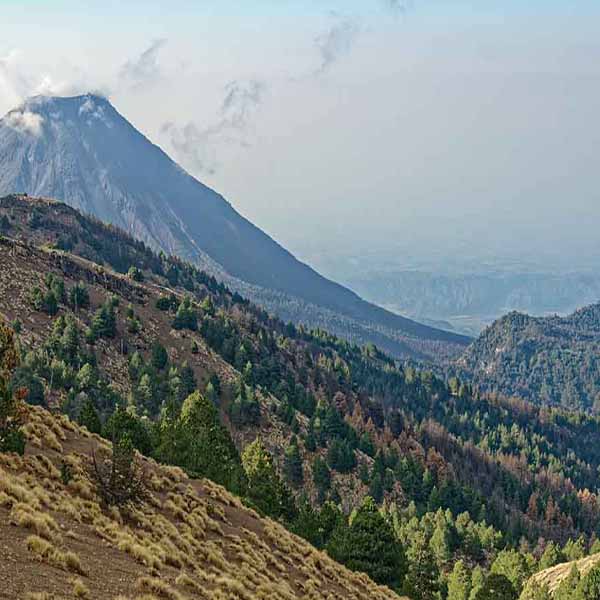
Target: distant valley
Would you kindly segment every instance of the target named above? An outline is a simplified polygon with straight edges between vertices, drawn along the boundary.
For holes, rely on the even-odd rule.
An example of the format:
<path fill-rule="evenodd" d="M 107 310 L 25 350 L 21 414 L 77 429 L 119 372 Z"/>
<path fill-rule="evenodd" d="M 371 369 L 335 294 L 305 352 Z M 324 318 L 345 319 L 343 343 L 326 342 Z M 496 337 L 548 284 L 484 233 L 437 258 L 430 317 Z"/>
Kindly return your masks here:
<path fill-rule="evenodd" d="M 433 326 L 447 328 L 467 335 L 476 336 L 488 325 L 501 316 L 514 310 L 540 316 L 556 314 L 565 315 L 581 307 L 597 302 L 600 298 L 600 274 L 589 272 L 557 273 L 522 271 L 484 272 L 483 266 L 480 272 L 459 273 L 410 270 L 386 272 L 369 272 L 366 276 L 359 272 L 341 279 L 352 289 L 366 299 L 399 314 Z"/>

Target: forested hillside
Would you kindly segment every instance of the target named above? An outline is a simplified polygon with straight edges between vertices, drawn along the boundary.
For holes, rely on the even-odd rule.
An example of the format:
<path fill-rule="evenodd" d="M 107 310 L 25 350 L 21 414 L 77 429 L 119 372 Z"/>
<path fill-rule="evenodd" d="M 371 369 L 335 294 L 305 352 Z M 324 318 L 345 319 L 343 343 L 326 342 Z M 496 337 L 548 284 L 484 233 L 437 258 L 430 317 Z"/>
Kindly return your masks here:
<path fill-rule="evenodd" d="M 505 395 L 515 395 L 539 404 L 560 406 L 571 409 L 599 411 L 600 404 L 600 305 L 593 305 L 579 310 L 567 317 L 555 317 L 537 318 L 518 313 L 511 313 L 496 322 L 482 333 L 457 362 L 459 369 L 484 391 L 497 391 Z"/>
<path fill-rule="evenodd" d="M 0 244 L 0 311 L 10 323 L 21 349 L 21 359 L 11 375 L 12 390 L 22 390 L 24 400 L 65 414 L 91 431 L 117 443 L 125 438 L 139 451 L 162 463 L 178 466 L 191 476 L 207 477 L 229 489 L 260 514 L 272 517 L 340 562 L 416 600 L 443 598 L 488 600 L 491 586 L 503 585 L 515 599 L 532 573 L 566 559 L 576 559 L 593 549 L 600 522 L 597 477 L 600 464 L 599 419 L 493 395 L 482 395 L 457 379 L 445 382 L 430 373 L 397 363 L 372 345 L 360 347 L 319 330 L 311 331 L 279 321 L 191 265 L 176 258 L 156 254 L 127 235 L 55 203 L 16 198 L 23 208 L 0 215 L 4 236 Z"/>

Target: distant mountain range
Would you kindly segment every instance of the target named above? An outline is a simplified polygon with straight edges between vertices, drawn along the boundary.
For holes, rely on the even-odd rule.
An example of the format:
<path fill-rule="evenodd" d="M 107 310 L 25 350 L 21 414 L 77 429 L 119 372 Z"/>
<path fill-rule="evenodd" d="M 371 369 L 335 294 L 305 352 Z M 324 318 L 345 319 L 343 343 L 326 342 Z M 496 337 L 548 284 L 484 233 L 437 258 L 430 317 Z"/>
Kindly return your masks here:
<path fill-rule="evenodd" d="M 364 298 L 397 313 L 419 321 L 470 335 L 478 335 L 485 327 L 504 314 L 515 310 L 541 316 L 556 313 L 565 315 L 579 308 L 600 301 L 600 273 L 584 272 L 552 273 L 520 268 L 498 270 L 491 266 L 471 267 L 480 271 L 454 272 L 449 268 L 446 272 L 422 270 L 379 270 L 375 267 L 365 267 L 343 275 L 339 278 Z"/>
<path fill-rule="evenodd" d="M 538 318 L 515 312 L 508 314 L 486 329 L 457 362 L 459 370 L 483 390 L 518 396 L 540 404 L 554 404 L 573 409 L 600 410 L 600 303 L 579 310 L 567 317 L 546 317 Z"/>
<path fill-rule="evenodd" d="M 408 357 L 428 361 L 457 356 L 469 341 L 467 337 L 420 324 L 365 301 L 348 289 L 325 278 L 298 260 L 262 231 L 236 212 L 224 198 L 188 174 L 122 117 L 106 99 L 91 94 L 71 98 L 35 97 L 9 113 L 0 121 L 0 195 L 23 193 L 54 198 L 124 229 L 156 249 L 191 260 L 235 289 L 283 318 L 312 327 L 323 327 L 358 343 L 372 342 L 398 357 Z"/>

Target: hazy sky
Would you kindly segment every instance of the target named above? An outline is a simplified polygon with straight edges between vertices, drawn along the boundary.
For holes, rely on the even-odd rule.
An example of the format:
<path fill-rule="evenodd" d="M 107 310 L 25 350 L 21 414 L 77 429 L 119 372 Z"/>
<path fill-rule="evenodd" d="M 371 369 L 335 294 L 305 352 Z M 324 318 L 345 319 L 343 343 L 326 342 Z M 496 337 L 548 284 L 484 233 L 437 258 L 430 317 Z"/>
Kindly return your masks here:
<path fill-rule="evenodd" d="M 118 110 L 192 173 L 222 193 L 245 215 L 297 254 L 329 272 L 335 268 L 327 257 L 375 256 L 404 263 L 426 257 L 442 260 L 476 256 L 521 256 L 525 261 L 562 253 L 581 265 L 600 258 L 600 1 L 506 0 L 359 0 L 219 0 L 99 2 L 0 0 L 0 113 L 8 110 L 25 96 L 36 93 L 73 94 L 95 89 L 107 94 Z"/>

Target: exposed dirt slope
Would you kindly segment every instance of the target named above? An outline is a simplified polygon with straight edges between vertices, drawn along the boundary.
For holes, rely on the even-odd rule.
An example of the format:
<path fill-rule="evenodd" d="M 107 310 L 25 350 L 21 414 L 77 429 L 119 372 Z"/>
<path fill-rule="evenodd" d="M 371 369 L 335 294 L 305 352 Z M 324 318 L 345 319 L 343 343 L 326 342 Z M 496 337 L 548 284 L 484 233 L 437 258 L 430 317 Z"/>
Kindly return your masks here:
<path fill-rule="evenodd" d="M 108 443 L 71 422 L 64 416 L 56 416 L 43 409 L 33 407 L 29 409 L 26 455 L 22 458 L 8 453 L 0 457 L 0 598 L 62 599 L 79 597 L 100 600 L 123 600 L 136 598 L 177 600 L 192 599 L 341 599 L 398 600 L 389 589 L 375 585 L 367 576 L 349 571 L 269 519 L 263 519 L 222 488 L 206 480 L 191 480 L 178 468 L 159 466 L 153 461 L 140 457 L 149 481 L 151 496 L 148 501 L 132 509 L 107 509 L 102 507 L 89 471 L 91 451 L 109 447 Z M 73 477 L 66 486 L 60 472 L 62 460 L 70 466 Z"/>

